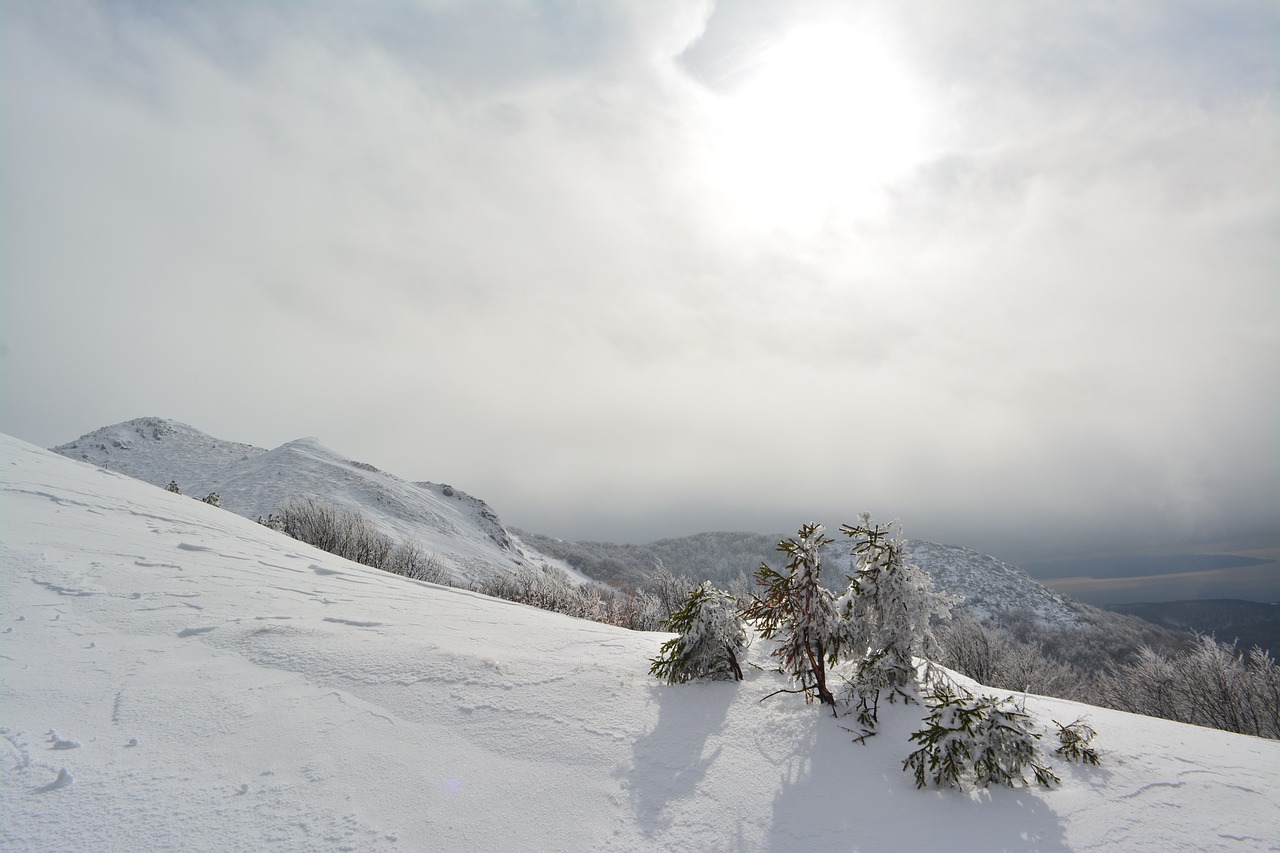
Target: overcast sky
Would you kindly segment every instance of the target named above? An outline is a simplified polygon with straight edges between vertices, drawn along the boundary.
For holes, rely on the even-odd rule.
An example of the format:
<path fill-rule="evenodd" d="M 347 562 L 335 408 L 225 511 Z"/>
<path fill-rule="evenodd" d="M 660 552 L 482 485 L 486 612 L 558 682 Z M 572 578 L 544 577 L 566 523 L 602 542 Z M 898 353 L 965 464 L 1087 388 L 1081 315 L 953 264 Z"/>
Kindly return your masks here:
<path fill-rule="evenodd" d="M 1243 540 L 1280 544 L 1280 5 L 1270 1 L 1057 2 L 561 2 L 4 2 L 0 7 L 0 382 L 0 430 L 45 447 L 144 414 L 175 418 L 221 438 L 270 447 L 303 435 L 406 478 L 449 482 L 489 501 L 508 524 L 562 537 L 641 541 L 709 529 L 788 531 L 811 519 L 835 526 L 864 510 L 902 520 L 907 533 L 1022 558 L 1120 548 L 1242 547 Z"/>

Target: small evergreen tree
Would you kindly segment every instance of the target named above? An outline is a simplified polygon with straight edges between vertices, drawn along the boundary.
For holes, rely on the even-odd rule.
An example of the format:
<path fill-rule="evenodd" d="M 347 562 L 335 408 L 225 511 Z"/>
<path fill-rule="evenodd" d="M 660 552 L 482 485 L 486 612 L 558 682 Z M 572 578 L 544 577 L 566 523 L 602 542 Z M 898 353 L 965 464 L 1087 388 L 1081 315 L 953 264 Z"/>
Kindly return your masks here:
<path fill-rule="evenodd" d="M 852 553 L 856 560 L 856 570 L 845 593 L 837 602 L 837 608 L 850 626 L 857 626 L 864 654 L 857 664 L 850 689 L 860 708 L 860 721 L 865 725 L 875 725 L 877 704 L 882 692 L 887 690 L 889 700 L 915 701 L 917 691 L 917 672 L 915 659 L 936 656 L 938 650 L 931 626 L 932 618 L 947 618 L 952 600 L 933 592 L 931 576 L 906 560 L 905 542 L 894 530 L 894 526 L 873 524 L 868 513 L 862 513 L 858 526 L 842 525 L 841 532 L 854 540 Z"/>
<path fill-rule="evenodd" d="M 918 789 L 930 782 L 960 789 L 967 777 L 980 788 L 994 783 L 1011 787 L 1030 784 L 1023 773 L 1030 769 L 1035 782 L 1046 788 L 1061 780 L 1039 758 L 1038 742 L 1040 735 L 1032 729 L 1029 715 L 1007 698 L 974 695 L 941 682 L 925 699 L 930 709 L 924 728 L 912 734 L 909 739 L 921 745 L 904 760 L 903 771 L 913 770 Z"/>
<path fill-rule="evenodd" d="M 1100 757 L 1097 751 L 1090 745 L 1097 733 L 1080 718 L 1066 725 L 1053 721 L 1058 728 L 1058 735 L 1059 745 L 1054 752 L 1070 761 L 1079 761 L 1086 764 L 1096 765 L 1100 764 Z"/>
<path fill-rule="evenodd" d="M 662 644 L 660 656 L 652 660 L 650 673 L 670 684 L 682 683 L 700 677 L 741 680 L 743 676 L 738 656 L 746 648 L 747 640 L 745 627 L 737 611 L 736 600 L 729 594 L 712 586 L 709 581 L 704 581 L 690 592 L 684 604 L 663 625 L 680 635 Z"/>
<path fill-rule="evenodd" d="M 825 536 L 821 525 L 809 522 L 800 528 L 797 539 L 785 539 L 776 548 L 791 557 L 782 573 L 763 563 L 756 574 L 757 584 L 764 589 L 753 595 L 744 615 L 755 623 L 762 637 L 779 641 L 772 654 L 778 658 L 783 671 L 799 684 L 798 690 L 809 700 L 815 696 L 836 714 L 836 701 L 827 684 L 827 667 L 835 665 L 850 642 L 850 625 L 837 611 L 834 596 L 821 585 L 821 565 L 820 548 L 833 540 Z"/>
<path fill-rule="evenodd" d="M 220 495 L 216 492 L 212 492 L 201 500 L 204 502 L 216 507 L 220 507 Z"/>
<path fill-rule="evenodd" d="M 177 494 L 182 494 L 180 489 L 178 485 L 175 480 L 171 480 L 171 482 L 165 487 L 167 491 Z"/>

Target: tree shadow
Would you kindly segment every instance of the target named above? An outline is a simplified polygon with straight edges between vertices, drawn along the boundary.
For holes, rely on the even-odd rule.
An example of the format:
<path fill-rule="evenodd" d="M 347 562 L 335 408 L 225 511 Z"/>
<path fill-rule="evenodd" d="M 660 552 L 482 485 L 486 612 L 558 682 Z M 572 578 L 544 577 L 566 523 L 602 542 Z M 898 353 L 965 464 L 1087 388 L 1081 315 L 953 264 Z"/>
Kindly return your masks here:
<path fill-rule="evenodd" d="M 812 727 L 810 736 L 797 743 L 795 752 L 781 764 L 781 781 L 764 850 L 825 850 L 829 849 L 916 850 L 936 849 L 945 840 L 947 851 L 1063 853 L 1068 851 L 1062 822 L 1050 807 L 1052 792 L 1033 788 L 996 788 L 980 790 L 917 789 L 913 777 L 899 769 L 912 748 L 907 739 L 919 719 L 912 714 L 885 714 L 882 709 L 880 730 L 862 746 L 850 742 L 855 736 L 841 726 L 841 721 L 825 716 Z M 865 762 L 883 770 L 870 772 L 858 763 Z"/>
<path fill-rule="evenodd" d="M 705 755 L 707 739 L 713 734 L 722 734 L 726 715 L 737 694 L 737 684 L 730 682 L 713 682 L 679 686 L 655 686 L 651 688 L 659 707 L 658 721 L 651 731 L 636 741 L 630 766 L 624 773 L 637 823 L 646 835 L 661 831 L 671 826 L 672 818 L 665 813 L 669 804 L 683 800 L 693 794 L 721 752 L 718 746 Z"/>

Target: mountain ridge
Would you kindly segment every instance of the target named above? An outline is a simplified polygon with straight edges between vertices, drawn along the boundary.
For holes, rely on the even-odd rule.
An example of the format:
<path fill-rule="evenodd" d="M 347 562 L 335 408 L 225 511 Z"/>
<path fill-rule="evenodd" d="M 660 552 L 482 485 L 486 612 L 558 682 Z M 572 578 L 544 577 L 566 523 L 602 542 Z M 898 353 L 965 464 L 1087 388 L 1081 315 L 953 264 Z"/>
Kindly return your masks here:
<path fill-rule="evenodd" d="M 468 583 L 542 562 L 568 572 L 577 582 L 641 585 L 659 563 L 693 579 L 745 586 L 762 560 L 780 565 L 775 547 L 780 537 L 751 533 L 710 532 L 660 540 L 643 545 L 596 542 L 575 543 L 508 527 L 488 503 L 448 484 L 405 480 L 323 446 L 315 437 L 295 439 L 270 450 L 215 438 L 183 422 L 155 417 L 146 417 L 105 426 L 51 450 L 162 486 L 173 480 L 195 497 L 218 491 L 223 508 L 251 519 L 268 516 L 292 498 L 312 496 L 359 512 L 396 540 L 415 539 L 445 563 L 457 582 Z M 1104 612 L 1049 589 L 1019 568 L 970 548 L 908 539 L 911 559 L 932 576 L 937 590 L 956 597 L 989 625 L 1018 622 L 1071 630 Z M 848 553 L 838 541 L 825 548 L 829 580 L 838 587 L 852 567 Z"/>
<path fill-rule="evenodd" d="M 361 513 L 385 533 L 402 542 L 412 538 L 443 561 L 458 582 L 480 579 L 496 572 L 512 571 L 532 561 L 557 562 L 528 549 L 507 531 L 495 511 L 482 500 L 445 484 L 413 483 L 332 450 L 313 437 L 295 439 L 270 450 L 208 436 L 193 426 L 164 418 L 144 417 L 103 427 L 51 449 L 55 453 L 128 475 L 161 487 L 175 480 L 183 491 L 197 498 L 216 491 L 223 508 L 250 519 L 266 518 L 291 500 L 309 496 Z"/>

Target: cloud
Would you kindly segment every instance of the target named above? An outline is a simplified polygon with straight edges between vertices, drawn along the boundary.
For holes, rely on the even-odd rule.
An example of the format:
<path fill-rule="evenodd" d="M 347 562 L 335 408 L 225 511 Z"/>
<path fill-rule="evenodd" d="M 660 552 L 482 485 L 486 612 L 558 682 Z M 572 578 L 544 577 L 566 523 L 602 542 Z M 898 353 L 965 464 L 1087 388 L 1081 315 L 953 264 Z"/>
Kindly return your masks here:
<path fill-rule="evenodd" d="M 411 479 L 446 480 L 491 501 L 511 524 L 584 538 L 644 538 L 725 527 L 783 531 L 813 517 L 835 524 L 864 508 L 903 518 L 912 534 L 995 548 L 1088 547 L 1275 530 L 1277 313 L 1280 189 L 1273 58 L 1261 34 L 1274 13 L 1253 4 L 1135 3 L 1104 15 L 1076 4 L 862 5 L 850 19 L 897 50 L 930 111 L 919 162 L 888 180 L 850 184 L 861 195 L 845 204 L 835 178 L 802 222 L 750 207 L 752 177 L 716 162 L 728 145 L 717 117 L 774 37 L 792 23 L 834 14 L 844 4 L 514 3 L 283 5 L 8 4 L 0 34 L 0 216 L 4 217 L 3 430 L 49 446 L 106 423 L 151 413 L 178 418 L 219 436 L 270 446 L 305 434 Z"/>

